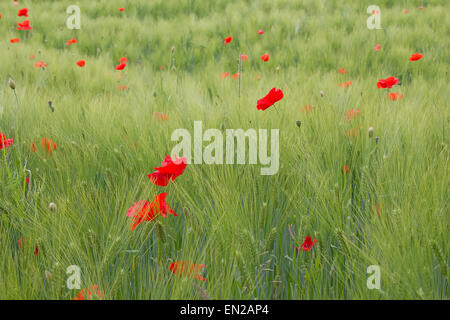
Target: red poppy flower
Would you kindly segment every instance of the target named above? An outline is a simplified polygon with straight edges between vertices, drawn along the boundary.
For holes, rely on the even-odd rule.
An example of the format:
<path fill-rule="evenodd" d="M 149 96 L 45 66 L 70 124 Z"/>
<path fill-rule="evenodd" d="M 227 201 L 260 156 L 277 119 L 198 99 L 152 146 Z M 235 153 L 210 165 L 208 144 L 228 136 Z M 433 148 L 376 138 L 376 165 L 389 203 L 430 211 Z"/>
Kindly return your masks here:
<path fill-rule="evenodd" d="M 34 251 L 34 255 L 37 256 L 39 253 L 39 248 L 37 244 Z"/>
<path fill-rule="evenodd" d="M 75 38 L 71 38 L 73 39 L 67 41 L 66 44 L 66 46 L 70 46 L 72 44 L 77 43 L 77 40 Z"/>
<path fill-rule="evenodd" d="M 122 70 L 127 66 L 126 63 L 122 63 L 116 66 L 116 70 Z"/>
<path fill-rule="evenodd" d="M 301 245 L 299 249 L 297 246 L 295 247 L 297 252 L 299 252 L 299 250 L 307 251 L 307 252 L 311 250 L 313 246 L 317 241 L 316 239 L 312 240 L 310 235 L 306 236 L 304 241 L 302 245 Z"/>
<path fill-rule="evenodd" d="M 34 65 L 35 68 L 43 68 L 47 67 L 48 64 L 45 64 L 44 61 L 39 61 L 41 62 L 36 62 Z"/>
<path fill-rule="evenodd" d="M 402 98 L 403 98 L 403 94 L 401 93 L 396 93 L 392 92 L 388 94 L 388 99 L 391 100 L 398 100 Z"/>
<path fill-rule="evenodd" d="M 381 217 L 381 216 L 383 209 L 383 205 L 381 204 L 376 204 L 372 206 L 372 209 L 375 214 L 376 212 L 378 216 Z"/>
<path fill-rule="evenodd" d="M 223 79 L 228 77 L 230 74 L 227 72 L 225 72 L 221 74 L 221 78 Z"/>
<path fill-rule="evenodd" d="M 275 103 L 279 101 L 284 97 L 283 93 L 280 89 L 272 88 L 266 96 L 261 99 L 260 98 L 257 102 L 257 109 L 260 110 L 265 110 L 271 106 Z"/>
<path fill-rule="evenodd" d="M 117 86 L 118 90 L 125 90 L 128 88 L 124 85 L 122 86 L 120 85 Z"/>
<path fill-rule="evenodd" d="M 104 298 L 104 296 L 103 291 L 98 289 L 98 286 L 94 284 L 85 289 L 83 289 L 72 299 L 75 300 L 100 300 Z"/>
<path fill-rule="evenodd" d="M 119 62 L 124 63 L 128 62 L 128 59 L 125 57 L 121 57 L 119 60 Z"/>
<path fill-rule="evenodd" d="M 80 67 L 84 67 L 85 65 L 85 60 L 80 60 L 75 63 Z"/>
<path fill-rule="evenodd" d="M 23 247 L 23 239 L 21 236 L 17 241 L 18 246 L 21 250 Z"/>
<path fill-rule="evenodd" d="M 378 44 L 374 47 L 374 51 L 379 51 L 381 49 L 381 45 L 379 44 Z"/>
<path fill-rule="evenodd" d="M 393 88 L 391 87 L 398 83 L 399 80 L 396 78 L 391 76 L 385 79 L 380 79 L 377 83 L 377 87 L 378 89 L 385 88 Z"/>
<path fill-rule="evenodd" d="M 269 61 L 269 54 L 263 54 L 260 58 L 264 61 L 266 62 Z"/>
<path fill-rule="evenodd" d="M 175 155 L 173 160 L 168 154 L 165 159 L 162 163 L 161 167 L 155 167 L 155 172 L 148 175 L 149 179 L 156 185 L 161 186 L 167 186 L 170 179 L 173 181 L 180 175 L 184 172 L 187 164 L 187 159 L 184 157 L 179 158 Z"/>
<path fill-rule="evenodd" d="M 18 27 L 17 26 L 17 30 L 30 30 L 34 29 L 30 26 L 30 22 L 29 20 L 25 20 L 21 23 L 17 23 Z"/>
<path fill-rule="evenodd" d="M 26 8 L 22 8 L 24 9 L 20 9 L 18 12 L 18 16 L 21 16 L 28 17 L 28 9 Z"/>
<path fill-rule="evenodd" d="M 126 10 L 123 8 L 119 8 L 120 9 L 118 10 L 122 12 Z"/>
<path fill-rule="evenodd" d="M 228 44 L 229 43 L 234 39 L 230 36 L 224 39 L 224 44 Z"/>
<path fill-rule="evenodd" d="M 420 6 L 419 9 L 422 10 L 424 9 L 424 6 Z"/>
<path fill-rule="evenodd" d="M 408 13 L 408 9 L 404 9 L 403 11 L 405 14 Z"/>
<path fill-rule="evenodd" d="M 193 277 L 201 281 L 206 281 L 206 279 L 202 277 L 200 273 L 202 268 L 206 267 L 203 263 L 198 265 L 193 263 L 189 261 L 176 261 L 169 265 L 170 270 L 173 274 L 177 274 L 181 277 Z"/>
<path fill-rule="evenodd" d="M 33 54 L 31 54 L 29 58 L 30 59 L 32 60 L 35 59 L 35 55 Z"/>
<path fill-rule="evenodd" d="M 344 172 L 348 174 L 349 172 L 350 174 L 350 170 L 348 166 L 346 165 L 344 165 L 343 168 Z"/>
<path fill-rule="evenodd" d="M 160 215 L 166 219 L 168 213 L 177 216 L 173 209 L 171 209 L 169 205 L 165 200 L 167 193 L 161 193 L 155 197 L 155 199 L 151 202 L 145 200 L 141 200 L 135 203 L 127 212 L 127 217 L 132 217 L 132 221 L 131 230 L 133 230 L 141 223 L 147 221 L 152 221 Z"/>
<path fill-rule="evenodd" d="M 57 146 L 55 142 L 50 139 L 46 138 L 41 138 L 41 143 L 44 148 L 44 150 L 50 157 L 53 155 L 53 151 L 57 149 Z M 34 150 L 36 150 L 36 148 L 34 144 L 32 144 L 32 150 L 34 145 Z"/>
<path fill-rule="evenodd" d="M 359 116 L 360 112 L 359 109 L 351 109 L 347 111 L 344 115 L 344 120 L 349 121 L 347 120 L 352 120 L 356 117 Z"/>
<path fill-rule="evenodd" d="M 248 56 L 249 55 L 243 54 L 240 56 L 242 61 L 244 61 L 248 60 Z"/>
<path fill-rule="evenodd" d="M 258 34 L 260 34 L 260 35 L 264 34 L 264 31 L 260 29 L 259 31 L 258 29 Z"/>
<path fill-rule="evenodd" d="M 239 73 L 235 73 L 232 77 L 233 79 L 237 79 L 239 77 Z"/>
<path fill-rule="evenodd" d="M 340 87 L 344 87 L 345 88 L 349 87 L 352 83 L 352 81 L 347 81 L 349 82 L 341 83 L 339 85 Z"/>
<path fill-rule="evenodd" d="M 157 120 L 163 121 L 168 119 L 168 116 L 163 113 L 159 112 L 153 112 L 153 118 Z"/>
<path fill-rule="evenodd" d="M 423 54 L 418 53 L 414 53 L 414 55 L 413 53 L 409 59 L 411 61 L 415 61 L 420 60 L 423 56 Z"/>
<path fill-rule="evenodd" d="M 345 69 L 345 67 L 341 67 L 343 68 L 337 72 L 340 73 L 346 74 L 347 72 Z"/>
<path fill-rule="evenodd" d="M 14 39 L 10 39 L 10 43 L 16 43 L 20 42 L 20 39 L 18 38 L 12 38 Z"/>
<path fill-rule="evenodd" d="M 360 127 L 356 127 L 352 129 L 351 128 L 348 132 L 347 130 L 347 136 L 351 138 L 357 138 L 359 134 Z"/>
<path fill-rule="evenodd" d="M 4 148 L 6 148 L 5 149 L 9 147 L 13 144 L 14 140 L 15 139 L 6 139 L 6 137 L 4 133 L 0 132 L 0 150 Z"/>

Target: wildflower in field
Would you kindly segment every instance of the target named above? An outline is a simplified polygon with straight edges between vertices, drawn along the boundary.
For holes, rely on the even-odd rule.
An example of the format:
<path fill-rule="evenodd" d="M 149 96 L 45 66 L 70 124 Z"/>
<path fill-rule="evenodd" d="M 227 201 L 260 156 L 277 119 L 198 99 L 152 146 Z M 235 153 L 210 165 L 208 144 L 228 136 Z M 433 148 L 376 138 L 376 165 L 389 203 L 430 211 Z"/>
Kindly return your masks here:
<path fill-rule="evenodd" d="M 260 98 L 257 102 L 257 109 L 260 110 L 265 110 L 271 106 L 275 103 L 279 101 L 284 97 L 283 93 L 280 89 L 272 88 L 266 96 L 261 99 Z"/>
<path fill-rule="evenodd" d="M 36 257 L 39 253 L 39 249 L 38 245 L 35 246 L 34 254 Z"/>
<path fill-rule="evenodd" d="M 374 15 L 379 14 L 379 10 L 374 10 L 373 12 L 372 10 L 372 15 Z"/>
<path fill-rule="evenodd" d="M 119 8 L 120 13 L 121 12 L 125 11 L 125 9 L 123 8 Z"/>
<path fill-rule="evenodd" d="M 359 131 L 360 127 L 356 127 L 356 128 L 351 129 L 348 131 L 347 132 L 347 136 L 351 138 L 357 138 L 359 134 Z"/>
<path fill-rule="evenodd" d="M 18 27 L 17 26 L 17 30 L 30 30 L 34 29 L 30 26 L 30 22 L 29 20 L 25 20 L 21 23 L 17 23 Z"/>
<path fill-rule="evenodd" d="M 350 169 L 348 165 L 344 165 L 343 168 L 344 172 L 348 174 L 349 172 L 350 174 Z"/>
<path fill-rule="evenodd" d="M 352 120 L 358 116 L 359 116 L 360 113 L 359 109 L 349 109 L 344 115 L 344 120 L 348 121 L 351 120 Z"/>
<path fill-rule="evenodd" d="M 116 70 L 122 70 L 128 65 L 126 63 L 122 63 L 116 66 Z"/>
<path fill-rule="evenodd" d="M 248 60 L 248 56 L 249 55 L 243 54 L 240 56 L 242 61 L 244 61 Z"/>
<path fill-rule="evenodd" d="M 75 63 L 80 67 L 84 67 L 85 65 L 85 60 L 80 60 Z"/>
<path fill-rule="evenodd" d="M 35 59 L 35 54 L 31 54 L 29 57 L 30 61 L 31 60 Z"/>
<path fill-rule="evenodd" d="M 414 53 L 414 55 L 413 53 L 409 59 L 411 61 L 415 61 L 420 60 L 423 56 L 423 54 L 418 53 Z"/>
<path fill-rule="evenodd" d="M 404 9 L 403 11 L 405 14 L 408 13 L 408 9 Z"/>
<path fill-rule="evenodd" d="M 259 31 L 258 29 L 258 34 L 260 35 L 264 34 L 264 31 L 260 29 Z"/>
<path fill-rule="evenodd" d="M 420 6 L 419 9 L 422 10 L 424 9 L 424 6 Z"/>
<path fill-rule="evenodd" d="M 378 89 L 385 88 L 393 88 L 391 87 L 398 83 L 398 78 L 392 77 L 392 76 L 385 79 L 380 79 L 377 83 L 377 87 Z"/>
<path fill-rule="evenodd" d="M 20 17 L 21 16 L 28 17 L 28 9 L 26 8 L 22 8 L 24 9 L 20 9 L 18 12 L 18 16 Z"/>
<path fill-rule="evenodd" d="M 374 204 L 372 207 L 373 212 L 377 214 L 380 218 L 383 210 L 383 208 L 382 204 Z"/>
<path fill-rule="evenodd" d="M 299 250 L 307 251 L 307 252 L 311 250 L 313 246 L 317 241 L 316 239 L 312 240 L 311 237 L 312 236 L 308 236 L 310 235 L 306 236 L 304 241 L 300 247 L 299 249 L 296 245 L 295 247 L 297 252 L 299 252 Z"/>
<path fill-rule="evenodd" d="M 270 58 L 269 54 L 263 54 L 260 58 L 265 62 L 269 61 L 269 56 Z"/>
<path fill-rule="evenodd" d="M 346 74 L 347 72 L 345 69 L 345 67 L 341 67 L 343 68 L 339 70 L 338 73 Z"/>
<path fill-rule="evenodd" d="M 398 100 L 402 98 L 403 98 L 403 94 L 401 93 L 396 93 L 392 92 L 388 94 L 388 99 L 391 100 Z"/>
<path fill-rule="evenodd" d="M 46 138 L 41 138 L 41 143 L 43 147 L 45 152 L 51 157 L 53 155 L 53 151 L 57 149 L 57 144 L 50 139 Z M 36 146 L 33 142 L 31 145 L 31 151 L 36 154 L 37 150 Z"/>
<path fill-rule="evenodd" d="M 121 57 L 119 60 L 120 63 L 127 63 L 128 61 L 129 60 L 125 57 Z"/>
<path fill-rule="evenodd" d="M 18 38 L 12 38 L 11 40 L 10 38 L 10 43 L 16 43 L 20 42 L 20 39 Z"/>
<path fill-rule="evenodd" d="M 157 195 L 153 201 L 151 202 L 145 200 L 141 200 L 135 203 L 127 212 L 127 217 L 132 217 L 132 221 L 131 230 L 134 230 L 140 223 L 148 221 L 152 221 L 161 215 L 162 217 L 166 218 L 168 214 L 178 216 L 165 200 L 167 193 L 162 193 Z"/>
<path fill-rule="evenodd" d="M 234 39 L 230 36 L 224 39 L 224 44 L 228 44 L 229 43 Z"/>
<path fill-rule="evenodd" d="M 239 77 L 239 73 L 235 73 L 232 77 L 233 79 L 237 79 Z"/>
<path fill-rule="evenodd" d="M 173 160 L 168 154 L 165 159 L 162 163 L 161 167 L 155 167 L 156 171 L 148 175 L 149 179 L 156 185 L 161 186 L 167 186 L 170 179 L 173 181 L 180 175 L 184 172 L 187 164 L 187 159 L 184 157 L 179 158 L 175 155 Z"/>
<path fill-rule="evenodd" d="M 349 82 L 341 83 L 339 85 L 340 87 L 344 87 L 345 88 L 349 87 L 352 83 L 352 81 L 347 81 Z"/>
<path fill-rule="evenodd" d="M 230 74 L 227 72 L 225 72 L 221 74 L 221 78 L 223 79 L 228 77 Z"/>
<path fill-rule="evenodd" d="M 163 121 L 168 119 L 168 116 L 161 112 L 153 112 L 153 118 L 157 120 Z"/>
<path fill-rule="evenodd" d="M 310 112 L 312 112 L 314 110 L 314 106 L 310 105 L 306 105 L 302 107 L 301 112 L 305 113 Z"/>
<path fill-rule="evenodd" d="M 14 140 L 15 139 L 7 139 L 4 133 L 0 132 L 0 150 L 4 148 L 6 148 L 5 149 L 9 147 L 13 144 Z"/>
<path fill-rule="evenodd" d="M 23 239 L 21 236 L 17 241 L 18 246 L 21 250 L 23 247 Z"/>
<path fill-rule="evenodd" d="M 98 286 L 95 284 L 85 289 L 83 289 L 72 299 L 75 300 L 100 300 L 104 298 L 104 296 L 103 291 L 98 289 Z"/>
<path fill-rule="evenodd" d="M 77 40 L 74 38 L 70 39 L 72 40 L 67 40 L 66 45 L 66 46 L 70 46 L 72 44 L 77 43 Z"/>
<path fill-rule="evenodd" d="M 170 263 L 169 269 L 173 274 L 177 274 L 181 277 L 193 277 L 201 281 L 206 281 L 206 279 L 202 277 L 200 273 L 202 268 L 206 267 L 203 263 L 198 265 L 193 263 L 189 261 L 176 261 L 171 264 Z"/>
<path fill-rule="evenodd" d="M 379 44 L 378 44 L 374 47 L 374 51 L 379 51 L 381 49 L 381 45 Z"/>
<path fill-rule="evenodd" d="M 44 61 L 39 61 L 41 62 L 36 62 L 34 65 L 35 68 L 41 68 L 45 69 L 43 68 L 47 67 L 48 64 L 44 63 Z"/>
<path fill-rule="evenodd" d="M 117 86 L 118 90 L 126 90 L 127 88 L 125 85 L 121 86 L 123 85 L 119 85 Z"/>

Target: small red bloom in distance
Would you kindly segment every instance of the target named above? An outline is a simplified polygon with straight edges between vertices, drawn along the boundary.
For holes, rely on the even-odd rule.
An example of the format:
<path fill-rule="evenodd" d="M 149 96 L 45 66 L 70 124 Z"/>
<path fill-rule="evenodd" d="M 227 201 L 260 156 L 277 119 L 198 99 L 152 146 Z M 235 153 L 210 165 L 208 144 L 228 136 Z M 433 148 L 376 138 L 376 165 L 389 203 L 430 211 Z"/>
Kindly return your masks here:
<path fill-rule="evenodd" d="M 205 266 L 204 264 L 199 264 L 199 265 L 192 263 L 189 261 L 176 261 L 169 265 L 170 270 L 173 274 L 177 274 L 181 277 L 193 277 L 201 281 L 206 281 L 206 279 L 202 277 L 200 273 L 202 268 L 206 267 Z"/>
<path fill-rule="evenodd" d="M 230 36 L 224 39 L 224 44 L 228 44 L 229 43 L 234 39 Z"/>
<path fill-rule="evenodd" d="M 414 55 L 413 53 L 409 59 L 411 61 L 415 61 L 420 60 L 423 56 L 423 54 L 418 53 L 414 53 Z"/>
<path fill-rule="evenodd" d="M 391 87 L 398 83 L 398 78 L 392 77 L 392 76 L 385 79 L 380 79 L 377 83 L 377 87 L 378 89 L 385 88 L 393 88 Z"/>
<path fill-rule="evenodd" d="M 270 54 L 263 54 L 260 58 L 265 62 L 269 61 L 270 56 L 268 55 Z"/>
<path fill-rule="evenodd" d="M 310 235 L 306 236 L 304 241 L 302 245 L 301 245 L 299 249 L 297 246 L 295 247 L 297 252 L 299 252 L 299 250 L 307 251 L 307 252 L 311 250 L 313 246 L 317 241 L 316 239 L 312 240 Z"/>
<path fill-rule="evenodd" d="M 85 65 L 85 60 L 80 60 L 75 63 L 80 67 L 84 67 Z"/>

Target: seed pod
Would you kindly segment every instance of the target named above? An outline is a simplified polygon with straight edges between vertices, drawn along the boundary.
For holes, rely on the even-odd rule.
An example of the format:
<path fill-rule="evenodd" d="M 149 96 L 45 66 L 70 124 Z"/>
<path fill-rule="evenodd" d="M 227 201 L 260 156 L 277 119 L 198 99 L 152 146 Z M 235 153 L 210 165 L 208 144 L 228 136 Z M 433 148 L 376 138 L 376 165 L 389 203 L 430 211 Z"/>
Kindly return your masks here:
<path fill-rule="evenodd" d="M 15 81 L 10 78 L 9 77 L 8 83 L 9 87 L 13 90 L 15 90 L 16 86 Z"/>
<path fill-rule="evenodd" d="M 49 210 L 53 212 L 56 211 L 57 207 L 55 203 L 51 202 L 49 205 Z"/>
<path fill-rule="evenodd" d="M 296 125 L 299 127 L 301 127 L 301 121 L 296 121 Z"/>
<path fill-rule="evenodd" d="M 369 127 L 368 132 L 369 137 L 372 137 L 374 133 L 374 127 Z"/>

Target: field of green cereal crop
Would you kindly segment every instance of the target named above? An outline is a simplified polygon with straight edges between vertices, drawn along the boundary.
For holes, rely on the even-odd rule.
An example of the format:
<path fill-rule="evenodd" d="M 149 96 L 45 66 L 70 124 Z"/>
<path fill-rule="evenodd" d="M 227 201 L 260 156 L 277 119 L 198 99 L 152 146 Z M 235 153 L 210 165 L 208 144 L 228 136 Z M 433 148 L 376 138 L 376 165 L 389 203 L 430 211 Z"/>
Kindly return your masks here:
<path fill-rule="evenodd" d="M 0 241 L 0 299 L 448 299 L 449 247 L 448 169 L 449 163 L 449 2 L 444 0 L 396 1 L 250 0 L 97 0 L 2 0 L 0 4 Z M 239 131 L 249 133 L 244 151 L 229 148 L 229 133 Z M 172 139 L 180 132 L 186 147 L 178 154 L 180 140 Z"/>

